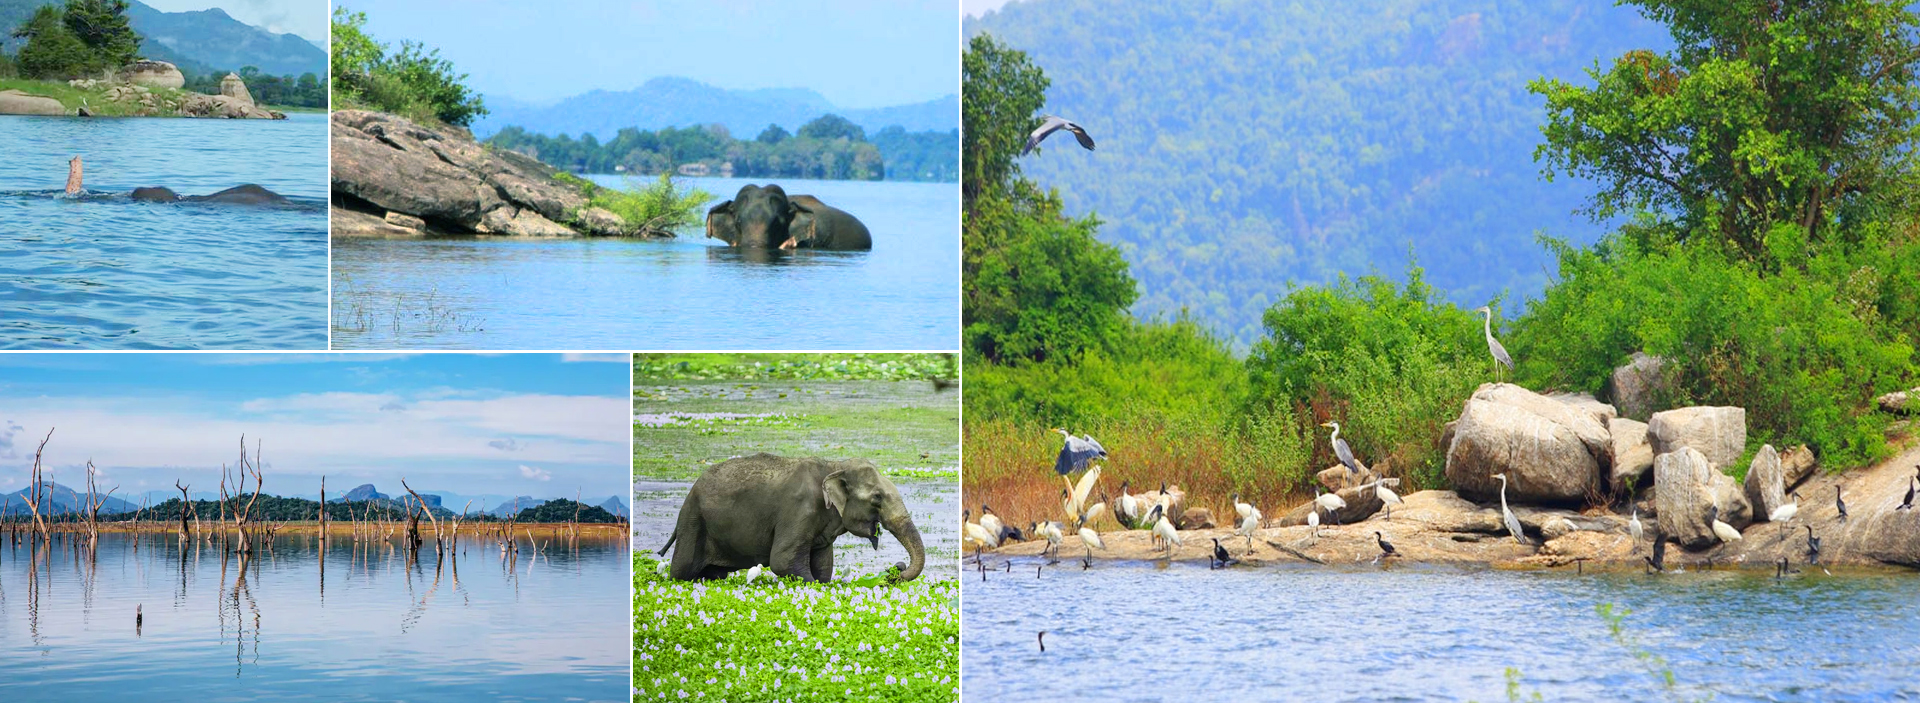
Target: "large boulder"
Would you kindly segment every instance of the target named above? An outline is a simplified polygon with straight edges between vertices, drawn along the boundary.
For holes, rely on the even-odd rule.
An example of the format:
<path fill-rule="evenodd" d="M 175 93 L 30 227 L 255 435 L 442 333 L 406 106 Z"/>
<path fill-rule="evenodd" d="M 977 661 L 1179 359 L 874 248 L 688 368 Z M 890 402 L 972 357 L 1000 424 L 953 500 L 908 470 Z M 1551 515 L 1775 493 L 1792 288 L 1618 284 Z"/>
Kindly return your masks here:
<path fill-rule="evenodd" d="M 59 116 L 67 114 L 60 100 L 41 96 L 30 95 L 18 90 L 0 90 L 0 114 L 9 115 L 34 115 Z"/>
<path fill-rule="evenodd" d="M 1690 549 L 1703 549 L 1719 543 L 1708 522 L 1710 507 L 1719 506 L 1719 519 L 1739 529 L 1751 522 L 1751 511 L 1740 486 L 1729 476 L 1716 470 L 1701 452 L 1691 447 L 1684 447 L 1676 451 L 1657 455 L 1654 462 L 1655 504 L 1656 522 L 1661 533 L 1683 547 Z"/>
<path fill-rule="evenodd" d="M 181 71 L 173 64 L 161 61 L 140 60 L 129 64 L 121 70 L 120 75 L 129 83 L 156 88 L 179 89 L 184 88 L 185 78 Z"/>
<path fill-rule="evenodd" d="M 1654 458 L 1653 450 L 1647 439 L 1647 424 L 1629 418 L 1617 417 L 1608 422 L 1610 441 L 1609 451 L 1611 470 L 1610 483 L 1616 493 L 1626 492 L 1638 484 L 1652 467 Z"/>
<path fill-rule="evenodd" d="M 222 79 L 220 86 L 220 95 L 249 106 L 256 105 L 242 79 L 235 74 L 230 73 Z"/>
<path fill-rule="evenodd" d="M 1737 407 L 1718 407 L 1696 406 L 1662 411 L 1653 415 L 1648 424 L 1649 440 L 1656 455 L 1673 452 L 1685 447 L 1691 447 L 1701 452 L 1713 467 L 1722 468 L 1730 466 L 1744 453 L 1746 437 L 1745 409 Z"/>
<path fill-rule="evenodd" d="M 439 230 L 530 236 L 563 236 L 583 233 L 609 236 L 627 234 L 630 225 L 613 213 L 590 207 L 578 188 L 555 180 L 557 171 L 525 155 L 483 147 L 458 128 L 424 125 L 386 113 L 347 110 L 332 113 L 332 191 L 382 209 L 422 218 Z"/>
<path fill-rule="evenodd" d="M 1900 414 L 1907 413 L 1913 410 L 1920 410 L 1920 403 L 1915 403 L 1913 399 L 1920 396 L 1920 387 L 1911 390 L 1888 393 L 1878 397 L 1875 402 L 1883 412 Z"/>
<path fill-rule="evenodd" d="M 1321 470 L 1316 475 L 1316 480 L 1319 485 L 1331 491 L 1338 491 L 1357 487 L 1377 480 L 1378 476 L 1371 467 L 1364 467 L 1357 473 L 1352 472 L 1343 465 L 1338 465 Z"/>
<path fill-rule="evenodd" d="M 259 108 L 250 99 L 244 100 L 225 95 L 204 95 L 195 93 L 186 95 L 182 100 L 179 110 L 180 114 L 191 117 L 227 118 L 232 119 L 286 119 L 284 114 Z"/>
<path fill-rule="evenodd" d="M 1743 484 L 1744 495 L 1751 506 L 1755 521 L 1767 521 L 1774 510 L 1787 503 L 1784 475 L 1780 454 L 1768 443 L 1762 446 L 1755 454 Z"/>
<path fill-rule="evenodd" d="M 1453 424 L 1447 452 L 1445 474 L 1458 492 L 1483 501 L 1497 497 L 1501 484 L 1492 476 L 1503 473 L 1508 477 L 1507 497 L 1513 502 L 1571 502 L 1584 500 L 1598 488 L 1602 458 L 1610 451 L 1611 437 L 1598 415 L 1577 405 L 1564 403 L 1510 384 L 1484 385 L 1469 399 L 1460 417 Z"/>
<path fill-rule="evenodd" d="M 1664 392 L 1666 361 L 1662 358 L 1635 351 L 1627 364 L 1615 369 L 1611 377 L 1612 400 L 1620 416 L 1642 420 L 1650 417 Z"/>
<path fill-rule="evenodd" d="M 1781 458 L 1784 485 L 1790 490 L 1797 488 L 1800 484 L 1813 475 L 1818 463 L 1809 447 L 1803 444 L 1789 449 Z"/>

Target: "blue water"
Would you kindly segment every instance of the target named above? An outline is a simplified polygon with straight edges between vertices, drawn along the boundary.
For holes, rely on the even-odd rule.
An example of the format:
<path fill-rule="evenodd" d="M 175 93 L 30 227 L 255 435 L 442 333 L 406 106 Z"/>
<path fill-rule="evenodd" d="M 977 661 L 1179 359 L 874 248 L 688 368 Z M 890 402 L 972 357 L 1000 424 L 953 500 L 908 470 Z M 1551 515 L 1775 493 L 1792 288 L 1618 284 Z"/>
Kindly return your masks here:
<path fill-rule="evenodd" d="M 430 538 L 419 561 L 409 564 L 399 537 L 357 543 L 341 528 L 323 556 L 312 534 L 275 537 L 271 553 L 261 546 L 242 573 L 240 558 L 213 541 L 193 541 L 183 550 L 174 533 L 143 534 L 137 552 L 128 534 L 101 534 L 97 557 L 89 561 L 72 536 L 57 536 L 51 551 L 8 539 L 0 548 L 0 701 L 107 701 L 624 701 L 630 688 L 630 558 L 621 537 L 582 538 L 576 550 L 562 540 L 550 543 L 536 559 L 524 540 L 518 558 L 502 560 L 497 540 L 463 533 L 458 557 L 436 562 Z"/>
<path fill-rule="evenodd" d="M 1235 568 L 1217 572 L 1183 562 L 1164 569 L 1147 563 L 1097 562 L 1090 571 L 1071 559 L 1036 573 L 1033 559 L 1017 559 L 1011 573 L 992 571 L 983 582 L 969 559 L 963 579 L 963 689 L 967 699 L 999 701 L 1117 700 L 1504 701 L 1509 668 L 1527 700 L 1536 690 L 1548 701 L 1716 700 L 1721 701 L 1884 701 L 1920 698 L 1920 578 L 1909 572 L 1800 575 L 1776 581 L 1768 570 L 1671 574 L 1473 571 L 1437 567 L 1355 568 Z M 1630 610 L 1617 640 L 1595 608 L 1603 603 Z M 1677 685 L 1669 691 L 1656 676 L 1670 669 Z M 1647 664 L 1635 652 L 1655 654 L 1665 663 Z M 1039 631 L 1046 631 L 1044 654 L 1035 643 Z"/>
<path fill-rule="evenodd" d="M 780 180 L 787 192 L 811 194 L 860 218 L 871 230 L 875 245 L 871 252 L 741 252 L 704 237 L 704 223 L 669 241 L 463 237 L 416 240 L 341 238 L 334 241 L 333 345 L 343 349 L 856 349 L 945 350 L 957 348 L 959 323 L 959 198 L 956 184 Z M 683 180 L 722 199 L 730 198 L 747 179 L 696 178 Z M 620 177 L 594 176 L 603 185 L 632 185 Z"/>
<path fill-rule="evenodd" d="M 326 349 L 327 223 L 327 129 L 324 114 L 294 114 L 284 121 L 159 118 L 67 118 L 0 116 L 0 348 L 113 349 Z M 166 186 L 185 196 L 206 194 L 253 182 L 297 201 L 290 207 L 135 202 L 124 196 L 138 186 Z M 87 195 L 78 199 L 63 194 L 70 157 L 83 157 Z"/>

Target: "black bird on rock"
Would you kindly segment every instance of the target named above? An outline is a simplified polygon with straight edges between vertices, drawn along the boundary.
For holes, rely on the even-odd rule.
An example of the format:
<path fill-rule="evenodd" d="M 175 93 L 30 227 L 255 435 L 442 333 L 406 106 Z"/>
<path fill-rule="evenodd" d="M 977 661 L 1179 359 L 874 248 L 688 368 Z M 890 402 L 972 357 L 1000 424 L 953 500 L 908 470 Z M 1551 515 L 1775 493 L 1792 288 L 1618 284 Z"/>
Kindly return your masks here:
<path fill-rule="evenodd" d="M 1807 535 L 1807 551 L 1809 555 L 1809 563 L 1818 563 L 1820 552 L 1821 539 L 1815 535 L 1810 525 L 1806 525 Z"/>
<path fill-rule="evenodd" d="M 1218 538 L 1213 538 L 1214 548 L 1211 558 L 1210 568 L 1225 568 L 1238 563 L 1220 543 Z"/>
<path fill-rule="evenodd" d="M 1381 532 L 1377 531 L 1375 533 L 1378 545 L 1383 552 L 1382 558 L 1387 558 L 1397 556 L 1397 551 L 1393 544 L 1385 538 Z"/>
<path fill-rule="evenodd" d="M 1835 502 L 1838 518 L 1841 522 L 1845 522 L 1848 517 L 1846 505 L 1842 497 L 1842 491 L 1840 486 L 1836 485 L 1836 497 Z"/>

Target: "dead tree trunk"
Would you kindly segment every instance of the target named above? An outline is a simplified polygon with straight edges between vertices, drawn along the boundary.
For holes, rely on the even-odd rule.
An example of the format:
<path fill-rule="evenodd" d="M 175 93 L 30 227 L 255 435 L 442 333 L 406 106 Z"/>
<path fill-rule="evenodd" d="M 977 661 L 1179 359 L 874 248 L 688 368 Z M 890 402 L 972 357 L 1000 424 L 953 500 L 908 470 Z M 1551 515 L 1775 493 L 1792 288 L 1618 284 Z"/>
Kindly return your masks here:
<path fill-rule="evenodd" d="M 45 446 L 48 442 L 54 430 L 50 428 L 49 432 L 39 445 L 34 457 L 30 479 L 30 484 L 26 500 L 31 513 L 35 529 L 44 540 L 50 541 L 50 536 L 46 522 L 42 518 L 39 508 L 44 496 L 42 482 L 42 457 Z"/>

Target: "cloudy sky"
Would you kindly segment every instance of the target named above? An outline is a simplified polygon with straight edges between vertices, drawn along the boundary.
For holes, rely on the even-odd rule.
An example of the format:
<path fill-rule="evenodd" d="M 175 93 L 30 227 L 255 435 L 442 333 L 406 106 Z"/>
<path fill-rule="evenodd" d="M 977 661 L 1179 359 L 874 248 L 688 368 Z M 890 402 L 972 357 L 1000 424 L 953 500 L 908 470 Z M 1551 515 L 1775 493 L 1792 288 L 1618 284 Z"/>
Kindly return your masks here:
<path fill-rule="evenodd" d="M 267 494 L 315 494 L 325 473 L 330 495 L 367 482 L 388 493 L 401 491 L 401 478 L 421 492 L 572 497 L 578 488 L 591 503 L 627 493 L 630 470 L 630 372 L 626 355 L 503 355 L 35 354 L 0 354 L 0 493 L 24 489 L 36 444 L 54 427 L 43 461 L 62 485 L 84 486 L 82 467 L 89 458 L 104 472 L 103 488 L 119 485 L 123 496 L 190 482 L 195 492 L 217 490 L 220 466 L 237 461 L 241 436 L 262 442 Z"/>
<path fill-rule="evenodd" d="M 141 0 L 157 10 L 168 12 L 195 11 L 218 7 L 239 21 L 277 33 L 291 33 L 312 41 L 325 41 L 329 31 L 329 9 L 327 0 Z"/>
<path fill-rule="evenodd" d="M 959 92 L 959 12 L 953 0 L 470 0 L 455 5 L 435 0 L 341 0 L 336 5 L 368 14 L 367 32 L 392 46 L 411 39 L 440 50 L 480 93 L 534 101 L 551 101 L 597 89 L 625 91 L 660 76 L 683 76 L 730 89 L 811 88 L 842 108 L 876 107 L 926 101 Z"/>

